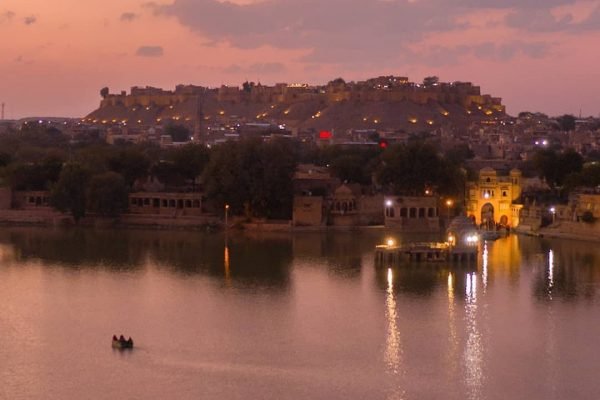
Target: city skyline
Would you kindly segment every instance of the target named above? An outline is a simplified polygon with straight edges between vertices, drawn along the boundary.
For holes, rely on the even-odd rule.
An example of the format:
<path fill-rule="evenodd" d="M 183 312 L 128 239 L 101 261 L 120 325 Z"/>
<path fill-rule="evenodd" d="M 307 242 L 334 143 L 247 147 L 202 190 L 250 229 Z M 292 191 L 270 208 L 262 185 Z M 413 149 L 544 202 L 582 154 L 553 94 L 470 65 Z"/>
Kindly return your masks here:
<path fill-rule="evenodd" d="M 209 86 L 240 85 L 245 79 L 270 85 L 279 82 L 322 84 L 337 77 L 356 81 L 379 75 L 404 75 L 416 82 L 429 75 L 438 75 L 442 81 L 471 81 L 485 92 L 502 98 L 509 114 L 525 111 L 539 111 L 554 115 L 569 113 L 597 116 L 600 111 L 597 63 L 599 56 L 593 49 L 600 36 L 600 1 L 552 0 L 541 6 L 534 0 L 504 2 L 457 0 L 449 4 L 440 0 L 374 1 L 363 0 L 318 2 L 311 0 L 288 0 L 219 2 L 214 0 L 171 0 L 159 3 L 134 0 L 112 1 L 89 0 L 84 6 L 72 0 L 59 0 L 51 2 L 7 0 L 0 7 L 0 32 L 4 37 L 0 102 L 6 103 L 5 118 L 33 116 L 83 116 L 97 107 L 100 101 L 99 88 L 107 86 L 114 92 L 147 85 L 170 89 L 181 83 Z"/>

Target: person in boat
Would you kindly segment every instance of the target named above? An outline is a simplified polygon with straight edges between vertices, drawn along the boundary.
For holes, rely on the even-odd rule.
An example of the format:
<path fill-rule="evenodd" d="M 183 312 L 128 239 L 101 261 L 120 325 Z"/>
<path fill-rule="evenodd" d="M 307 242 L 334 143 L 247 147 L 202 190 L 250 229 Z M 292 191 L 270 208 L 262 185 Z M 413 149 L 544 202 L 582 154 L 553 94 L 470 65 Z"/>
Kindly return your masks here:
<path fill-rule="evenodd" d="M 126 342 L 127 346 L 129 347 L 133 347 L 133 341 L 131 337 L 130 336 Z"/>
<path fill-rule="evenodd" d="M 120 335 L 119 340 L 119 342 L 124 343 L 126 342 L 126 340 L 123 335 Z"/>
<path fill-rule="evenodd" d="M 118 341 L 117 336 L 115 335 L 113 335 L 112 340 L 114 341 Z"/>

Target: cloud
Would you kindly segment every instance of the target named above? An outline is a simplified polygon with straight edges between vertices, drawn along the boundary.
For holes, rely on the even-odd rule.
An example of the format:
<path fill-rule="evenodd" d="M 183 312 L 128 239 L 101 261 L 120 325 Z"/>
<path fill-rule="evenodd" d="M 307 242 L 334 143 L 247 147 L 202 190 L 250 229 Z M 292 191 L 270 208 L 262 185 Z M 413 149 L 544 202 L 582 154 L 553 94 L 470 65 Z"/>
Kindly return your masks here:
<path fill-rule="evenodd" d="M 136 50 L 136 54 L 137 56 L 146 57 L 160 57 L 164 55 L 164 51 L 163 47 L 159 46 L 141 46 Z"/>
<path fill-rule="evenodd" d="M 499 62 L 506 62 L 515 58 L 520 55 L 537 59 L 542 58 L 547 55 L 550 51 L 551 44 L 544 42 L 534 42 L 511 41 L 502 43 L 484 42 L 472 45 L 463 45 L 452 47 L 432 46 L 428 48 L 412 52 L 411 57 L 414 61 L 431 66 L 455 65 L 459 63 L 466 57 L 473 57 L 483 60 L 489 60 Z"/>
<path fill-rule="evenodd" d="M 23 20 L 26 25 L 31 25 L 37 22 L 37 18 L 34 16 L 28 16 L 23 19 Z"/>
<path fill-rule="evenodd" d="M 596 30 L 600 30 L 600 6 L 598 6 L 587 16 L 582 20 L 578 22 L 575 21 L 573 15 L 568 14 L 558 17 L 553 14 L 549 8 L 524 8 L 513 11 L 507 15 L 505 21 L 507 26 L 518 29 L 533 32 L 576 32 Z"/>
<path fill-rule="evenodd" d="M 287 69 L 282 63 L 272 62 L 270 63 L 258 63 L 252 64 L 248 66 L 243 67 L 237 64 L 234 64 L 224 68 L 223 71 L 227 73 L 234 74 L 239 74 L 243 73 L 250 74 L 259 74 L 270 75 L 280 73 L 284 73 Z"/>
<path fill-rule="evenodd" d="M 121 14 L 120 19 L 121 21 L 130 22 L 134 21 L 137 17 L 138 19 L 138 15 L 132 12 L 125 12 Z"/>
<path fill-rule="evenodd" d="M 304 60 L 332 62 L 349 52 L 354 60 L 357 52 L 362 60 L 392 52 L 405 44 L 419 40 L 429 33 L 464 29 L 466 23 L 457 21 L 453 12 L 435 12 L 428 6 L 431 2 L 438 3 L 443 0 L 427 0 L 411 3 L 405 1 L 339 0 L 276 0 L 242 5 L 214 0 L 175 0 L 172 4 L 151 6 L 157 14 L 174 17 L 183 25 L 209 40 L 229 43 L 237 48 L 249 49 L 265 46 L 290 49 L 307 49 L 309 53 Z"/>
<path fill-rule="evenodd" d="M 11 20 L 15 17 L 16 14 L 8 9 L 0 14 L 0 23 L 7 22 Z"/>
<path fill-rule="evenodd" d="M 474 28 L 468 21 L 471 15 L 491 10 L 506 12 L 506 16 L 497 26 L 484 28 L 484 32 L 510 27 L 514 29 L 541 32 L 552 32 L 566 30 L 600 29 L 600 7 L 579 23 L 569 14 L 556 17 L 552 12 L 556 7 L 574 5 L 578 0 L 347 0 L 270 0 L 241 4 L 218 0 L 172 0 L 169 4 L 148 2 L 143 5 L 158 15 L 175 18 L 179 23 L 213 44 L 223 43 L 241 49 L 253 49 L 266 46 L 275 48 L 297 50 L 303 54 L 298 61 L 310 64 L 320 64 L 378 66 L 413 62 L 411 57 L 420 56 L 409 49 L 439 34 L 465 31 Z M 497 44 L 491 52 L 500 59 L 507 59 L 517 54 L 537 57 L 547 52 L 547 45 L 529 47 L 524 43 L 513 42 L 507 45 Z M 454 59 L 464 54 L 481 54 L 486 52 L 465 41 L 464 46 L 457 46 L 448 55 Z M 431 50 L 425 57 L 445 63 L 453 61 L 441 59 L 446 50 L 440 48 Z M 600 0 L 589 0 L 599 4 Z"/>
<path fill-rule="evenodd" d="M 34 61 L 30 59 L 25 59 L 22 55 L 18 55 L 14 60 L 15 63 L 25 65 L 30 65 L 34 63 Z"/>

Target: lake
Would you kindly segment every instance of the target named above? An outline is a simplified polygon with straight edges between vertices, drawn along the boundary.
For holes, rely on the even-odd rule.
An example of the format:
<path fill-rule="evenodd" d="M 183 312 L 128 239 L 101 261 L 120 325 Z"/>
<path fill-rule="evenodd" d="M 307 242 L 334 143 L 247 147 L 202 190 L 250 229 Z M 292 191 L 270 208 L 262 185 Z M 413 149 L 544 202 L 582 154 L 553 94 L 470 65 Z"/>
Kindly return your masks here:
<path fill-rule="evenodd" d="M 213 234 L 194 232 L 5 228 L 0 229 L 0 399 L 461 399 L 591 399 L 600 396 L 598 369 L 600 362 L 600 245 L 593 243 L 514 236 L 482 244 L 477 264 L 434 264 L 374 265 L 374 247 L 391 234 L 385 231 L 273 234 L 247 233 Z M 111 349 L 112 334 L 134 338 L 135 349 L 123 351 Z M 393 235 L 403 243 L 422 237 Z"/>

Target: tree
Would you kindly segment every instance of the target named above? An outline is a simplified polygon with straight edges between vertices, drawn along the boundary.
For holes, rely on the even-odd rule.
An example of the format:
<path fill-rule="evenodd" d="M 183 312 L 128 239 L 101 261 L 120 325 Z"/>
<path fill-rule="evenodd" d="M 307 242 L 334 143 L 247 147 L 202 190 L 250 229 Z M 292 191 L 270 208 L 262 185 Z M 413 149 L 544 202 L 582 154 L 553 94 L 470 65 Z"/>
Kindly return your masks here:
<path fill-rule="evenodd" d="M 147 176 L 150 165 L 150 161 L 146 155 L 137 148 L 129 148 L 117 152 L 117 153 L 110 155 L 108 159 L 108 167 L 111 171 L 119 173 L 124 177 L 127 184 L 131 187 L 137 179 Z"/>
<path fill-rule="evenodd" d="M 103 216 L 113 217 L 117 217 L 122 213 L 128 209 L 128 190 L 127 185 L 123 177 L 115 172 L 110 171 L 92 177 L 90 181 L 87 193 L 87 204 L 90 211 L 95 212 Z"/>
<path fill-rule="evenodd" d="M 58 180 L 51 190 L 50 201 L 53 207 L 63 212 L 70 212 L 77 223 L 85 214 L 86 206 L 86 191 L 89 175 L 85 169 L 80 164 L 71 163 L 63 167 Z"/>
<path fill-rule="evenodd" d="M 185 179 L 193 181 L 197 177 L 201 175 L 209 160 L 210 152 L 206 146 L 195 144 L 187 144 L 187 145 L 175 148 L 169 155 L 169 159 L 173 162 L 175 168 L 181 176 Z"/>
<path fill-rule="evenodd" d="M 346 83 L 344 79 L 340 77 L 337 78 L 329 82 L 328 85 L 344 85 Z"/>
<path fill-rule="evenodd" d="M 539 176 L 545 179 L 548 185 L 552 188 L 562 185 L 568 175 L 580 172 L 583 167 L 583 157 L 572 149 L 568 149 L 560 154 L 550 149 L 538 151 L 535 155 L 533 161 Z"/>
<path fill-rule="evenodd" d="M 347 150 L 341 153 L 337 147 L 332 147 L 330 154 L 327 155 L 328 160 L 327 162 L 330 166 L 334 176 L 338 177 L 342 182 L 357 183 L 367 185 L 372 184 L 372 174 L 381 152 L 381 147 L 374 148 L 362 149 L 358 148 Z"/>
<path fill-rule="evenodd" d="M 276 140 L 265 144 L 259 139 L 248 139 L 238 142 L 219 146 L 211 153 L 211 157 L 203 175 L 206 194 L 221 205 L 228 204 L 232 214 L 261 217 L 276 218 L 290 218 L 293 196 L 292 178 L 296 167 L 296 156 L 293 145 L 286 141 Z"/>
<path fill-rule="evenodd" d="M 445 155 L 445 159 L 450 162 L 456 165 L 464 165 L 465 161 L 474 158 L 474 153 L 468 144 L 460 144 L 454 146 L 446 151 Z"/>
<path fill-rule="evenodd" d="M 571 131 L 575 129 L 576 125 L 576 117 L 570 114 L 566 114 L 557 118 L 557 121 L 561 130 L 564 131 Z"/>
<path fill-rule="evenodd" d="M 381 162 L 377 171 L 377 180 L 381 185 L 386 186 L 388 191 L 395 194 L 423 194 L 428 187 L 435 186 L 443 193 L 457 195 L 463 192 L 465 176 L 458 167 L 442 158 L 431 145 L 420 142 L 414 142 L 407 145 L 397 145 L 388 147 L 381 156 Z"/>
<path fill-rule="evenodd" d="M 1 151 L 0 154 L 0 167 L 4 167 L 8 165 L 12 162 L 12 158 L 11 154 L 7 152 Z"/>
<path fill-rule="evenodd" d="M 242 86 L 243 86 L 243 91 L 249 93 L 253 90 L 251 89 L 256 85 L 254 84 L 256 83 L 252 82 L 245 81 Z"/>
<path fill-rule="evenodd" d="M 165 129 L 165 134 L 170 135 L 172 138 L 173 142 L 186 142 L 190 140 L 190 133 L 191 133 L 189 129 L 183 125 L 177 124 L 169 124 Z"/>
<path fill-rule="evenodd" d="M 100 94 L 102 98 L 106 98 L 109 94 L 109 89 L 108 87 L 104 87 L 100 90 Z"/>

